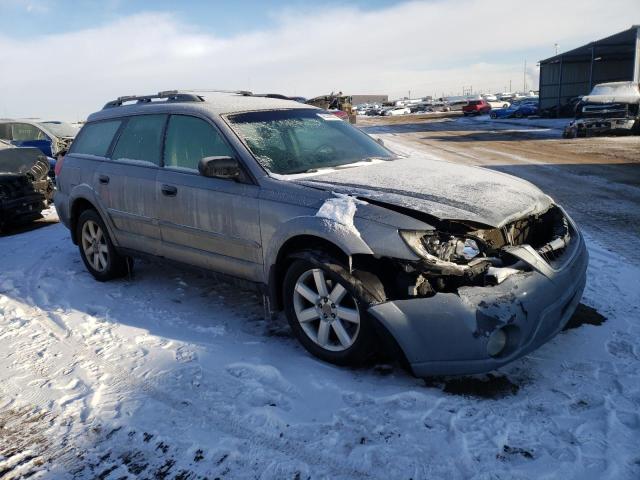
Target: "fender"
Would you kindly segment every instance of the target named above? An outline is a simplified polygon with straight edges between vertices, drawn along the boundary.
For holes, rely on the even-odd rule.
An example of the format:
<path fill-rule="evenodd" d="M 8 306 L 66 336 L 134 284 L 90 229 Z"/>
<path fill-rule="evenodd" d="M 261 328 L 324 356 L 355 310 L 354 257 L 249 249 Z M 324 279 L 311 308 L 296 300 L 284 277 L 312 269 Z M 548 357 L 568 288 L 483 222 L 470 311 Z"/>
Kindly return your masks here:
<path fill-rule="evenodd" d="M 281 247 L 291 238 L 302 235 L 308 235 L 321 238 L 334 244 L 349 256 L 356 254 L 374 254 L 371 249 L 361 237 L 347 227 L 332 220 L 314 216 L 298 216 L 280 225 L 267 244 L 264 253 L 265 278 L 268 278 L 268 272 L 275 263 Z"/>
<path fill-rule="evenodd" d="M 92 188 L 86 184 L 79 184 L 73 188 L 69 195 L 69 200 L 68 204 L 72 207 L 69 213 L 69 218 L 71 222 L 71 212 L 76 201 L 82 199 L 87 201 L 92 204 L 102 219 L 108 231 L 109 236 L 114 246 L 119 247 L 116 236 L 114 233 L 115 227 L 107 213 L 107 209 L 106 207 Z M 71 229 L 71 234 L 75 244 L 76 241 L 75 236 L 75 229 Z"/>

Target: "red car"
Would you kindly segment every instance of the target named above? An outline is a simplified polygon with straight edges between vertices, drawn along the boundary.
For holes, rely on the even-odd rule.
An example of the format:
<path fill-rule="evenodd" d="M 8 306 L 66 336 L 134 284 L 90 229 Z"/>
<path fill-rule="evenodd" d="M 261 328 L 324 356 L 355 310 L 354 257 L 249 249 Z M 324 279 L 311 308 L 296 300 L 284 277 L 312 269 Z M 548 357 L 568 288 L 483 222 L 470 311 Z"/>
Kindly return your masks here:
<path fill-rule="evenodd" d="M 477 115 L 482 114 L 489 113 L 492 107 L 487 101 L 483 100 L 473 100 L 469 101 L 467 105 L 463 106 L 462 111 L 465 116 L 473 114 Z"/>

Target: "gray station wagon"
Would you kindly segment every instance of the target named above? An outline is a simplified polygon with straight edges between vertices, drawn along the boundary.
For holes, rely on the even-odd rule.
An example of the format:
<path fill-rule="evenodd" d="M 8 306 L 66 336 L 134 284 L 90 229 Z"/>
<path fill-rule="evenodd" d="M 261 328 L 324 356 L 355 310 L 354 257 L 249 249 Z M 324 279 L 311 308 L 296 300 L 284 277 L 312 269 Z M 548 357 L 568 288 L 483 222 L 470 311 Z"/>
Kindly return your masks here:
<path fill-rule="evenodd" d="M 174 91 L 141 97 L 120 97 L 89 117 L 61 165 L 55 204 L 89 272 L 100 282 L 124 275 L 132 265 L 131 257 L 146 254 L 225 274 L 261 286 L 272 312 L 284 310 L 292 330 L 308 352 L 335 364 L 360 364 L 379 351 L 399 353 L 416 375 L 475 373 L 492 370 L 536 349 L 559 332 L 575 310 L 584 289 L 588 256 L 584 241 L 572 219 L 551 198 L 526 181 L 483 168 L 463 166 L 417 155 L 401 156 L 329 112 L 294 102 L 236 93 L 212 93 L 207 99 L 195 94 Z"/>

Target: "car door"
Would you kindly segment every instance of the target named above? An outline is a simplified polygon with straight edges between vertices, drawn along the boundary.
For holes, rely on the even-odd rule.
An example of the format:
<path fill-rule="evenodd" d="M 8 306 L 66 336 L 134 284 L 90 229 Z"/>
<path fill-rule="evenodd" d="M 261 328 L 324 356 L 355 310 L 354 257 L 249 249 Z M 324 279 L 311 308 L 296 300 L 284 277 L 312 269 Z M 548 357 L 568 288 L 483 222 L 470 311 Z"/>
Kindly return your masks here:
<path fill-rule="evenodd" d="M 161 164 L 162 141 L 167 119 L 167 114 L 150 114 L 133 116 L 123 119 L 109 156 L 111 160 L 102 162 L 97 172 L 96 187 L 110 219 L 115 228 L 115 233 L 118 243 L 124 247 L 147 253 L 158 254 L 160 250 L 160 231 L 158 221 L 158 208 L 156 192 L 156 177 Z"/>
<path fill-rule="evenodd" d="M 199 174 L 197 165 L 202 158 L 212 156 L 237 156 L 218 129 L 206 119 L 188 115 L 173 115 L 169 118 L 165 139 L 163 168 L 159 170 L 157 180 L 157 194 L 163 256 L 180 261 L 242 278 L 257 279 L 262 271 L 262 253 L 259 220 L 258 185 L 233 180 L 204 177 Z"/>

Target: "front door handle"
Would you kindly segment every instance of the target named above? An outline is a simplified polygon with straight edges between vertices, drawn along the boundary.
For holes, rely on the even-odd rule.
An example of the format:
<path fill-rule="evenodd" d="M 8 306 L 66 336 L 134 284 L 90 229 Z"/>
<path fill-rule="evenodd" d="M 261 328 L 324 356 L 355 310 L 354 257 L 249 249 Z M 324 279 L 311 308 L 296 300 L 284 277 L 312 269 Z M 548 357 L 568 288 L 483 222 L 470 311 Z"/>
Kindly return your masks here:
<path fill-rule="evenodd" d="M 177 195 L 177 188 L 176 186 L 164 184 L 161 186 L 161 190 L 163 194 L 163 195 L 172 197 Z"/>
<path fill-rule="evenodd" d="M 110 180 L 109 176 L 105 175 L 99 175 L 99 182 L 102 184 L 108 184 Z"/>

